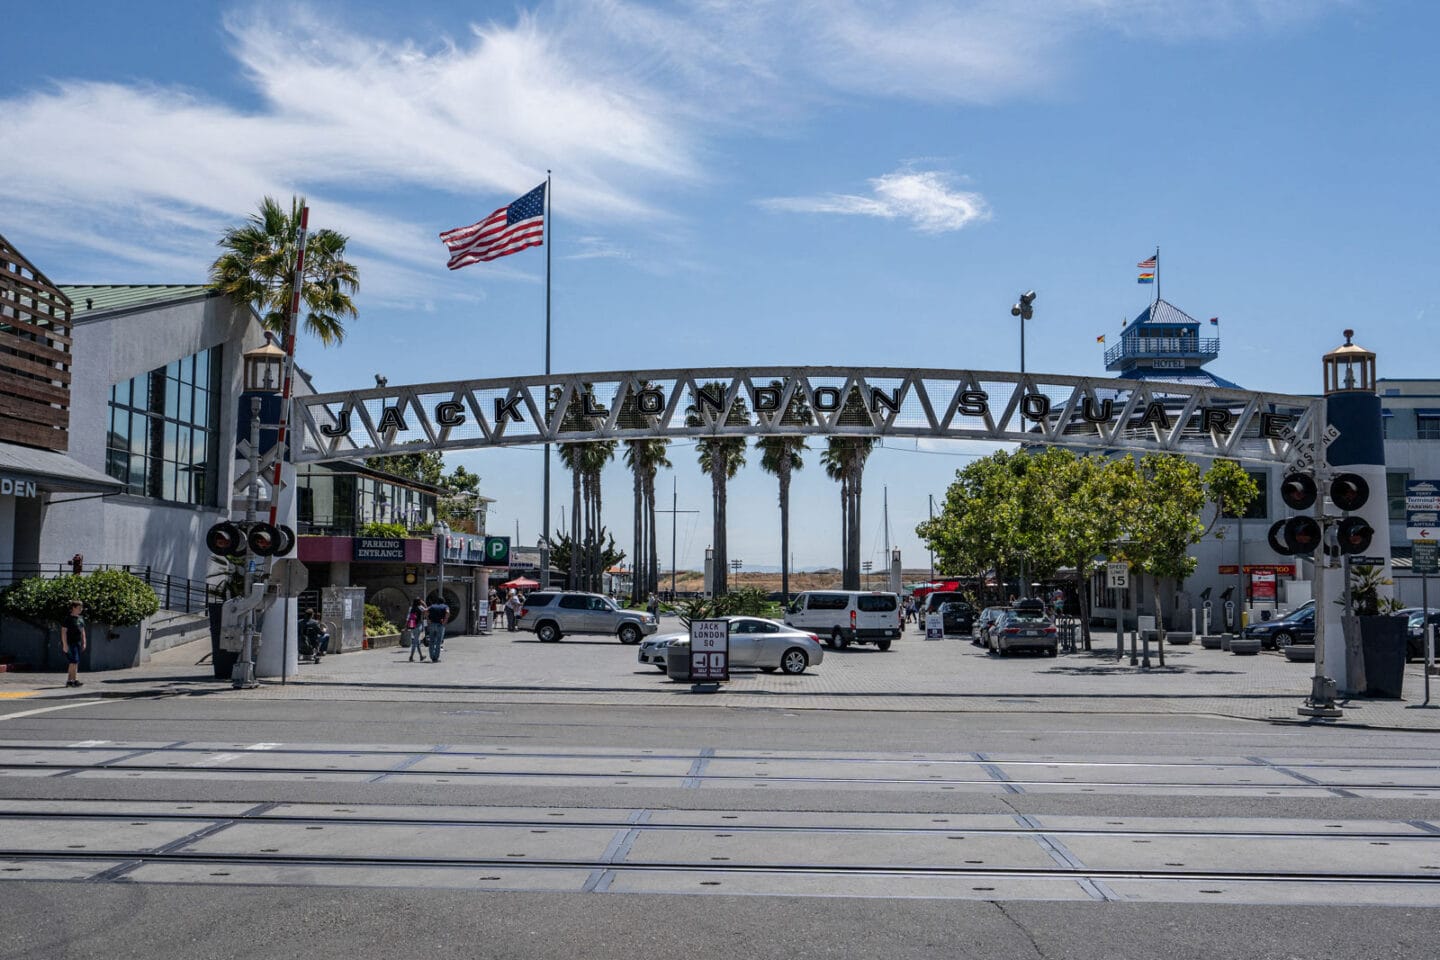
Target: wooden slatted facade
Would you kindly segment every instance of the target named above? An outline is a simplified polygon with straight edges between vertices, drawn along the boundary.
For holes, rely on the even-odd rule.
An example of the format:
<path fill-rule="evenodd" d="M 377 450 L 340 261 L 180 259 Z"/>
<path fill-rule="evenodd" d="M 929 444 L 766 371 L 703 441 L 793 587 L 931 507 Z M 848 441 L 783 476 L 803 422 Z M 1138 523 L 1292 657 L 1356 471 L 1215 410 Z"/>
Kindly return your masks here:
<path fill-rule="evenodd" d="M 5 239 L 0 235 L 0 440 L 64 452 L 68 447 L 69 387 L 71 379 L 72 302 Z"/>

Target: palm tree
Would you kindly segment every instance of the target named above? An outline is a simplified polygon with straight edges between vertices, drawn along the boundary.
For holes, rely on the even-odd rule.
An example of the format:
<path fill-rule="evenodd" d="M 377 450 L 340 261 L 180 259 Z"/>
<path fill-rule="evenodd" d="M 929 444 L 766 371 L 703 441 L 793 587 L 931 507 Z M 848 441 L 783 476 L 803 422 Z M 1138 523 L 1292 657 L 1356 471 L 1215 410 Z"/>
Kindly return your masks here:
<path fill-rule="evenodd" d="M 668 441 L 659 439 L 626 440 L 625 462 L 632 469 L 634 479 L 635 515 L 634 529 L 635 543 L 632 584 L 632 599 L 637 603 L 644 602 L 649 593 L 655 592 L 658 586 L 658 554 L 655 532 L 655 479 L 658 468 L 672 466 L 667 456 Z"/>
<path fill-rule="evenodd" d="M 830 437 L 825 457 L 827 476 L 841 481 L 844 564 L 842 570 L 843 589 L 860 590 L 861 498 L 864 466 L 877 440 L 870 436 Z M 838 426 L 873 424 L 857 388 L 851 388 L 835 421 Z"/>
<path fill-rule="evenodd" d="M 842 547 L 841 554 L 842 584 L 848 581 L 849 549 L 850 527 L 848 521 L 848 516 L 850 505 L 848 474 L 846 468 L 847 453 L 846 438 L 832 437 L 827 440 L 827 447 L 820 455 L 827 477 L 838 482 L 840 486 Z"/>
<path fill-rule="evenodd" d="M 761 453 L 761 468 L 778 478 L 781 525 L 782 593 L 787 603 L 790 597 L 789 584 L 789 497 L 792 472 L 803 468 L 802 451 L 808 449 L 804 436 L 781 435 L 761 437 L 756 444 Z M 781 420 L 781 425 L 808 425 L 814 420 L 801 390 L 796 390 Z M 772 381 L 771 386 L 777 389 L 783 388 L 779 381 Z"/>
<path fill-rule="evenodd" d="M 743 437 L 702 437 L 697 442 L 698 465 L 710 476 L 712 484 L 713 580 L 713 593 L 717 596 L 728 593 L 728 553 L 726 543 L 726 526 L 727 484 L 744 464 L 746 443 Z M 728 426 L 749 423 L 748 409 L 743 397 L 737 397 L 725 421 Z M 699 411 L 698 400 L 687 408 L 686 426 L 701 426 L 707 423 Z M 727 392 L 725 383 L 712 381 L 698 388 L 711 396 L 723 396 Z"/>
<path fill-rule="evenodd" d="M 604 466 L 614 459 L 617 444 L 616 440 L 598 440 L 582 444 L 583 484 L 585 495 L 585 504 L 587 540 L 588 589 L 597 592 L 603 590 L 604 556 L 601 477 Z"/>
<path fill-rule="evenodd" d="M 266 196 L 245 224 L 229 228 L 218 242 L 223 251 L 210 267 L 210 287 L 255 310 L 266 328 L 283 335 L 292 294 L 300 211 L 305 202 L 303 197 L 293 197 L 288 215 L 275 198 Z M 323 228 L 307 235 L 302 292 L 305 329 L 327 346 L 339 344 L 343 339 L 345 318 L 358 315 L 352 296 L 358 289 L 358 269 L 343 258 L 348 237 Z"/>

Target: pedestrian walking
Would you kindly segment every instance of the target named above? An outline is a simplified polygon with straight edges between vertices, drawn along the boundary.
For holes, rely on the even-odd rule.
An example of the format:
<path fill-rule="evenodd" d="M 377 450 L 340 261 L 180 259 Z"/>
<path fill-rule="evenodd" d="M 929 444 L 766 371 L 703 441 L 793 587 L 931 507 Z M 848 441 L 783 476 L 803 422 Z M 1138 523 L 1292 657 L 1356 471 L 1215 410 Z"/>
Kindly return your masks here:
<path fill-rule="evenodd" d="M 407 614 L 405 625 L 410 649 L 409 658 L 412 663 L 417 659 L 423 663 L 425 657 L 425 651 L 421 644 L 425 633 L 426 607 L 421 598 L 415 597 Z"/>
<path fill-rule="evenodd" d="M 426 633 L 431 662 L 439 662 L 441 650 L 445 634 L 445 625 L 450 617 L 450 608 L 445 602 L 442 595 L 437 594 L 436 598 L 428 607 L 426 613 L 427 622 Z"/>
<path fill-rule="evenodd" d="M 647 603 L 647 611 L 658 620 L 659 606 L 658 597 L 652 591 L 649 595 Z"/>
<path fill-rule="evenodd" d="M 68 660 L 66 687 L 78 687 L 84 684 L 77 677 L 81 655 L 87 646 L 86 623 L 82 615 L 84 605 L 79 601 L 71 601 L 68 614 L 61 623 L 60 634 L 62 650 Z"/>
<path fill-rule="evenodd" d="M 516 620 L 522 607 L 522 604 L 516 590 L 512 589 L 505 604 L 505 614 L 507 627 L 507 631 L 511 632 L 515 632 L 516 628 Z"/>

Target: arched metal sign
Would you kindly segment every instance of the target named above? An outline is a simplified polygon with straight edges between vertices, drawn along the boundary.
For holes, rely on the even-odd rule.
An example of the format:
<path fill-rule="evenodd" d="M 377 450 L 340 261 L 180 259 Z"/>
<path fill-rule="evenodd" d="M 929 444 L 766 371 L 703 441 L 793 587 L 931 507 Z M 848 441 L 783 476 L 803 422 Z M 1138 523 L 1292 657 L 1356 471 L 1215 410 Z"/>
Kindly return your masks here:
<path fill-rule="evenodd" d="M 1166 452 L 1264 462 L 1303 462 L 1313 454 L 1321 401 L 1317 398 L 1154 381 L 964 370 L 830 367 L 747 367 L 600 372 L 409 385 L 295 397 L 299 434 L 293 460 L 309 462 L 414 452 L 618 439 L 791 435 L 905 437 L 1043 443 L 1110 451 Z"/>

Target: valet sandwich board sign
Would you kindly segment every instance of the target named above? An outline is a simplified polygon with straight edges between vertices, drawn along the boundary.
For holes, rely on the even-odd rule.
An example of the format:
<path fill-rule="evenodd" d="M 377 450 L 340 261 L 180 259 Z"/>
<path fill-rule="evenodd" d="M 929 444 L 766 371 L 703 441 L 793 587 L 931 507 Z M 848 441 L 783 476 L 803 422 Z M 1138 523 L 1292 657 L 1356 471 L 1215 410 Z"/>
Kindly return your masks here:
<path fill-rule="evenodd" d="M 729 623 L 725 620 L 693 620 L 690 625 L 691 678 L 694 682 L 729 681 L 728 668 L 729 664 L 728 635 Z"/>
<path fill-rule="evenodd" d="M 930 613 L 926 615 L 925 622 L 926 640 L 944 640 L 944 634 L 943 615 L 939 613 Z"/>

